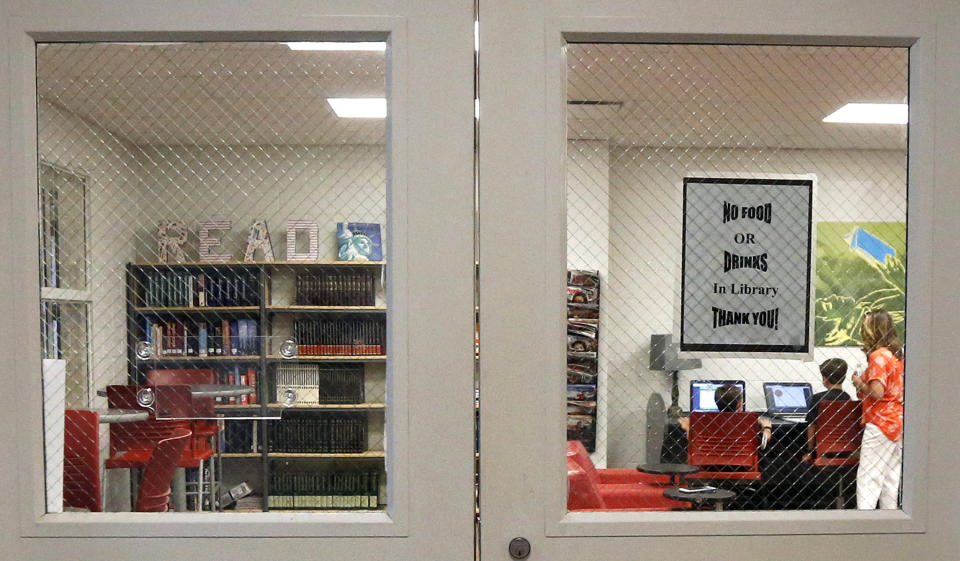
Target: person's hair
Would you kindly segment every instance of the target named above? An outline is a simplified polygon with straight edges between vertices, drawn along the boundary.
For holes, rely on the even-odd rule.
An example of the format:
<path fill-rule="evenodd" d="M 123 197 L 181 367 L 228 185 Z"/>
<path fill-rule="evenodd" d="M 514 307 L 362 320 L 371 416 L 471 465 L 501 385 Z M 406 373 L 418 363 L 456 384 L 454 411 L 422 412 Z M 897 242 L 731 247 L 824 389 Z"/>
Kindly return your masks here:
<path fill-rule="evenodd" d="M 819 368 L 821 375 L 829 384 L 834 385 L 842 383 L 844 381 L 848 366 L 844 360 L 839 358 L 832 358 L 825 361 L 819 365 Z"/>
<path fill-rule="evenodd" d="M 891 315 L 883 309 L 869 310 L 864 316 L 861 327 L 862 349 L 867 356 L 879 348 L 886 347 L 899 359 L 903 360 L 903 347 L 898 335 Z"/>
<path fill-rule="evenodd" d="M 716 389 L 714 398 L 720 412 L 736 412 L 740 411 L 743 396 L 739 386 L 732 384 L 725 384 Z"/>

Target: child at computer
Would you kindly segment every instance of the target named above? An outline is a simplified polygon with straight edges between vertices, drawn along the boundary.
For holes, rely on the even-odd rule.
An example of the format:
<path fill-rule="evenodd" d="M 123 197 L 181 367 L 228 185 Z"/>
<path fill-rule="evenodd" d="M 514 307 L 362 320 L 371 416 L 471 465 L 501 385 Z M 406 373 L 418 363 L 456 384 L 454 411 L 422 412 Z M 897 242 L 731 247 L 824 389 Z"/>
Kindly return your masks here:
<path fill-rule="evenodd" d="M 740 388 L 734 384 L 725 384 L 716 389 L 714 396 L 714 400 L 717 406 L 719 412 L 739 412 L 743 410 L 743 394 Z M 759 418 L 758 423 L 761 429 L 764 446 L 771 438 L 772 424 L 770 420 L 765 418 Z M 689 418 L 679 418 L 681 426 L 685 432 L 689 432 Z"/>
<path fill-rule="evenodd" d="M 850 396 L 841 388 L 848 368 L 846 361 L 839 358 L 830 358 L 819 365 L 823 385 L 827 390 L 815 394 L 811 397 L 809 410 L 806 415 L 807 429 L 807 451 L 803 458 L 804 462 L 812 459 L 815 449 L 815 434 L 817 423 L 818 405 L 823 401 L 850 401 Z"/>

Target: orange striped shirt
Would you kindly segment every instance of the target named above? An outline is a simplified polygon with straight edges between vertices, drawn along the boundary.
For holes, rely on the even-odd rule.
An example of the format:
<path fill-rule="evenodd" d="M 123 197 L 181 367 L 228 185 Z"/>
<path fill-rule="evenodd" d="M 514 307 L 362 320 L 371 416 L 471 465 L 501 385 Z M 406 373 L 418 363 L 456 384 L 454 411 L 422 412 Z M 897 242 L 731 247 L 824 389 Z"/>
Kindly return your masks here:
<path fill-rule="evenodd" d="M 884 387 L 883 397 L 879 399 L 869 397 L 863 398 L 863 420 L 878 427 L 890 440 L 897 441 L 902 437 L 903 419 L 904 374 L 903 361 L 899 359 L 886 347 L 881 347 L 869 354 L 867 367 L 862 377 L 863 381 L 869 385 L 871 381 L 877 381 Z"/>

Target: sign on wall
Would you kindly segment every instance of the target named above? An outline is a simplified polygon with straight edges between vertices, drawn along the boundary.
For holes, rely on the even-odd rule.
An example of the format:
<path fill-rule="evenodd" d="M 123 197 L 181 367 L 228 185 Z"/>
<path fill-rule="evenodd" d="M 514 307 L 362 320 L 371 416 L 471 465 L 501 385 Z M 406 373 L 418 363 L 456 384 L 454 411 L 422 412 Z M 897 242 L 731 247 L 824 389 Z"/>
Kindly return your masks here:
<path fill-rule="evenodd" d="M 811 341 L 810 335 L 812 179 L 778 179 L 684 178 L 684 210 L 680 350 L 764 353 L 809 353 Z"/>

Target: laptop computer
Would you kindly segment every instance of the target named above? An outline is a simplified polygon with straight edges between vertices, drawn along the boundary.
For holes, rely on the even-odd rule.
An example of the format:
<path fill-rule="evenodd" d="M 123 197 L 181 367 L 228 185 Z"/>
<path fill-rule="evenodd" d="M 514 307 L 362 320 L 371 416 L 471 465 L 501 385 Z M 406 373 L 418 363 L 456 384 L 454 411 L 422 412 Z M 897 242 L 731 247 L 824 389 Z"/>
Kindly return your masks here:
<path fill-rule="evenodd" d="M 763 385 L 768 415 L 776 418 L 794 421 L 803 421 L 809 409 L 812 392 L 811 384 L 796 382 L 765 382 Z"/>
<path fill-rule="evenodd" d="M 721 386 L 730 384 L 735 385 L 739 388 L 745 402 L 746 398 L 745 393 L 745 382 L 741 380 L 692 380 L 690 383 L 690 411 L 715 412 L 719 410 L 715 400 L 715 392 Z"/>

